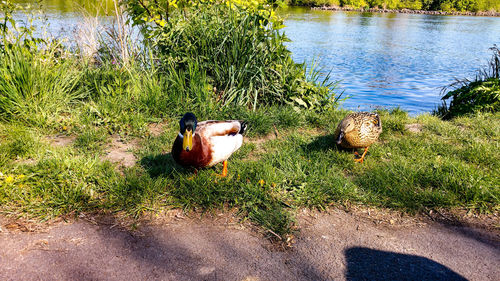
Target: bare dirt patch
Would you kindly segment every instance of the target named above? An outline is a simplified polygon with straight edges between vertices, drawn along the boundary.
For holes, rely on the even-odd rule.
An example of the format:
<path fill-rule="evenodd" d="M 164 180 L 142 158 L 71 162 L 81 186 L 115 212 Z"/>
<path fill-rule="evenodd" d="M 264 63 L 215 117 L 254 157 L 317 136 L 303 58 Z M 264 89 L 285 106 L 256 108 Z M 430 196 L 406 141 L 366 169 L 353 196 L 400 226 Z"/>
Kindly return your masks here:
<path fill-rule="evenodd" d="M 130 167 L 134 166 L 137 160 L 135 156 L 132 151 L 138 144 L 138 140 L 134 139 L 130 140 L 127 140 L 117 135 L 113 135 L 111 138 L 111 143 L 107 150 L 106 155 L 103 157 L 113 163 L 116 163 L 121 166 L 126 167 Z"/>
<path fill-rule="evenodd" d="M 277 139 L 277 135 L 274 133 L 263 136 L 265 137 L 253 138 L 244 137 L 243 143 L 250 143 L 255 145 L 255 147 L 249 154 L 245 159 L 245 160 L 250 161 L 255 161 L 259 159 L 261 154 L 265 153 L 266 151 L 264 148 L 265 143 L 270 140 L 275 139 Z"/>
<path fill-rule="evenodd" d="M 161 121 L 163 122 L 154 123 L 150 123 L 148 126 L 148 130 L 150 134 L 150 135 L 155 137 L 159 136 L 164 132 L 167 125 L 167 122 L 165 121 Z"/>
<path fill-rule="evenodd" d="M 301 210 L 296 218 L 301 230 L 295 234 L 295 243 L 287 250 L 277 251 L 269 240 L 244 225 L 237 222 L 231 214 L 190 215 L 174 210 L 139 226 L 133 231 L 122 227 L 112 216 L 104 220 L 81 220 L 71 223 L 60 223 L 43 232 L 12 232 L 1 225 L 3 230 L 0 234 L 0 280 L 229 280 L 473 280 L 495 280 L 500 274 L 500 240 L 492 239 L 485 230 L 459 226 L 451 226 L 433 222 L 419 224 L 377 223 L 378 219 L 360 216 L 355 212 L 349 212 L 339 209 L 331 209 L 327 212 Z M 382 214 L 388 218 L 392 214 Z"/>
<path fill-rule="evenodd" d="M 23 165 L 35 165 L 39 162 L 37 160 L 30 158 L 26 159 L 17 159 L 13 162 Z"/>
<path fill-rule="evenodd" d="M 406 124 L 405 127 L 407 131 L 414 133 L 421 133 L 423 129 L 423 125 L 418 123 L 413 123 L 411 124 Z"/>
<path fill-rule="evenodd" d="M 72 135 L 68 135 L 60 134 L 58 135 L 48 136 L 47 139 L 49 143 L 53 146 L 58 147 L 68 146 L 72 144 L 73 144 L 76 139 L 76 136 Z"/>

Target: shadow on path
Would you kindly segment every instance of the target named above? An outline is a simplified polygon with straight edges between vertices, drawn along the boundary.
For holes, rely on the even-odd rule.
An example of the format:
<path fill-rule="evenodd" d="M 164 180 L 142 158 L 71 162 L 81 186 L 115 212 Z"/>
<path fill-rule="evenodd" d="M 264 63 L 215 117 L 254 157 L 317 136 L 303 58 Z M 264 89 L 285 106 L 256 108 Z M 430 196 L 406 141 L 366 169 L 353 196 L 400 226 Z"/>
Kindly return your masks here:
<path fill-rule="evenodd" d="M 353 247 L 345 250 L 345 255 L 347 263 L 346 280 L 418 280 L 422 281 L 451 280 L 468 280 L 447 267 L 429 259 L 424 257 L 377 250 L 361 247 Z"/>

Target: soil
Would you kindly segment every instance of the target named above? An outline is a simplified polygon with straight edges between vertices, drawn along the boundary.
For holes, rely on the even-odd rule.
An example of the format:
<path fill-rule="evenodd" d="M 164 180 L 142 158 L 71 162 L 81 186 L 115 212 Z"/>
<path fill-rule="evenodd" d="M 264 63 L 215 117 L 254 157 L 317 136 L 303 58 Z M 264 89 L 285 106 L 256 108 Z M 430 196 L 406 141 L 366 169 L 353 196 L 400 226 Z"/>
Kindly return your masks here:
<path fill-rule="evenodd" d="M 0 280 L 467 280 L 497 280 L 500 275 L 500 238 L 498 231 L 445 224 L 392 214 L 379 215 L 367 210 L 360 212 L 349 212 L 339 209 L 333 209 L 328 212 L 299 211 L 297 221 L 300 231 L 289 237 L 287 248 L 272 242 L 252 227 L 238 222 L 237 218 L 222 214 L 186 216 L 181 212 L 144 221 L 134 230 L 124 228 L 119 220 L 109 216 L 99 219 L 84 217 L 76 221 L 45 224 L 43 228 L 28 226 L 0 217 Z"/>
<path fill-rule="evenodd" d="M 422 131 L 423 127 L 423 125 L 418 123 L 412 123 L 414 124 L 409 124 L 405 125 L 406 130 L 413 133 L 420 133 Z"/>
<path fill-rule="evenodd" d="M 117 135 L 113 135 L 111 138 L 111 145 L 107 148 L 107 152 L 103 159 L 105 159 L 124 167 L 131 167 L 135 165 L 137 160 L 132 151 L 137 145 L 137 140 L 133 139 L 128 141 L 124 139 Z"/>
<path fill-rule="evenodd" d="M 58 147 L 71 145 L 76 140 L 76 136 L 71 135 L 59 134 L 60 135 L 56 135 L 47 137 L 48 142 L 52 145 Z"/>
<path fill-rule="evenodd" d="M 148 131 L 151 136 L 156 137 L 157 137 L 164 133 L 165 129 L 167 126 L 168 125 L 166 121 L 161 121 L 163 122 L 154 123 L 150 123 L 148 126 Z"/>

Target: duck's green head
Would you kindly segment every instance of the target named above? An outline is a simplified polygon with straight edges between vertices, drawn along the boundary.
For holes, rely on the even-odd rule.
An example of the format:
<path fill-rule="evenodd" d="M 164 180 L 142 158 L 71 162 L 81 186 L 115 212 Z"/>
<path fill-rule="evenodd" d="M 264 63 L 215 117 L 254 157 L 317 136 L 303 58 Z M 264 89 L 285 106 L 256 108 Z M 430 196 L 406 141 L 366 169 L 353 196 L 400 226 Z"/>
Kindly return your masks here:
<path fill-rule="evenodd" d="M 192 150 L 193 146 L 193 138 L 194 134 L 197 124 L 197 120 L 194 114 L 189 112 L 188 112 L 181 118 L 180 123 L 180 131 L 179 136 L 181 136 L 183 140 L 183 150 L 188 151 Z"/>

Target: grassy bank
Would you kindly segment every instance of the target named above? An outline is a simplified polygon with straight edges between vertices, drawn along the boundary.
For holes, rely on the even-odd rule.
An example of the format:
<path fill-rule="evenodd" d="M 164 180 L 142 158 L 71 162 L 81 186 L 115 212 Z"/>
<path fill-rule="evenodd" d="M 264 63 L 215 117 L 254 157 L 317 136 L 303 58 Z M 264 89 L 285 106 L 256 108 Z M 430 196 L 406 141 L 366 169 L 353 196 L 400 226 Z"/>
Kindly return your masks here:
<path fill-rule="evenodd" d="M 374 8 L 396 10 L 401 9 L 422 10 L 426 11 L 465 12 L 492 11 L 500 12 L 500 3 L 495 0 L 475 0 L 471 1 L 467 0 L 290 0 L 290 5 L 299 6 L 334 6 L 356 8 Z"/>
<path fill-rule="evenodd" d="M 152 16 L 152 21 L 138 22 L 147 41 L 136 43 L 117 31 L 83 37 L 98 39 L 75 50 L 66 48 L 57 41 L 34 37 L 30 32 L 18 33 L 15 27 L 3 28 L 0 55 L 0 214 L 45 219 L 84 212 L 110 212 L 137 218 L 166 209 L 206 210 L 235 207 L 240 215 L 279 235 L 292 232 L 295 210 L 300 207 L 323 208 L 338 204 L 361 204 L 392 208 L 413 213 L 430 209 L 462 208 L 476 212 L 499 212 L 499 155 L 500 115 L 496 113 L 479 113 L 446 121 L 430 115 L 411 118 L 402 110 L 380 111 L 384 129 L 380 142 L 373 146 L 363 164 L 354 163 L 352 151 L 340 150 L 334 146 L 332 134 L 337 124 L 347 112 L 336 109 L 338 95 L 330 91 L 328 80 L 318 82 L 317 73 L 305 71 L 304 66 L 293 62 L 283 44 L 287 40 L 278 30 L 279 21 L 262 12 L 263 7 L 205 6 L 194 10 L 170 10 L 168 20 Z M 180 115 L 187 111 L 193 111 L 200 119 L 243 119 L 249 122 L 248 138 L 242 147 L 229 161 L 229 178 L 221 179 L 215 176 L 220 166 L 197 172 L 177 166 L 170 155 L 170 149 L 178 130 Z M 121 167 L 121 163 L 110 160 L 108 153 L 116 150 L 116 138 L 127 143 L 136 160 L 130 167 Z M 139 21 L 156 10 L 134 6 L 135 1 L 129 8 Z M 82 34 L 92 35 L 93 30 L 82 30 Z"/>
<path fill-rule="evenodd" d="M 334 125 L 345 115 L 342 111 L 306 115 L 284 108 L 256 112 L 247 117 L 252 127 L 251 136 L 229 162 L 229 176 L 226 180 L 215 177 L 221 167 L 200 170 L 195 177 L 192 170 L 180 168 L 173 161 L 169 153 L 174 137 L 178 131 L 177 118 L 166 118 L 163 132 L 159 135 L 142 134 L 133 150 L 138 161 L 132 168 L 119 169 L 105 157 L 112 136 L 104 132 L 113 130 L 113 125 L 72 127 L 67 134 L 77 137 L 66 146 L 54 146 L 50 140 L 53 134 L 32 126 L 2 123 L 0 128 L 2 161 L 0 167 L 3 174 L 0 181 L 1 213 L 38 217 L 44 219 L 64 214 L 107 210 L 114 212 L 121 211 L 134 217 L 171 208 L 206 210 L 227 207 L 236 207 L 241 215 L 281 235 L 291 231 L 295 209 L 300 207 L 323 208 L 333 204 L 363 204 L 397 209 L 410 212 L 459 208 L 482 212 L 499 212 L 499 158 L 498 153 L 500 130 L 500 114 L 482 114 L 445 121 L 427 114 L 411 119 L 402 111 L 381 112 L 385 128 L 380 142 L 371 148 L 366 161 L 361 165 L 354 162 L 352 151 L 339 150 L 334 146 L 333 135 Z M 417 131 L 406 129 L 406 124 L 416 124 Z M 273 124 L 277 126 L 279 136 L 275 138 Z M 261 133 L 271 135 L 262 139 Z"/>

